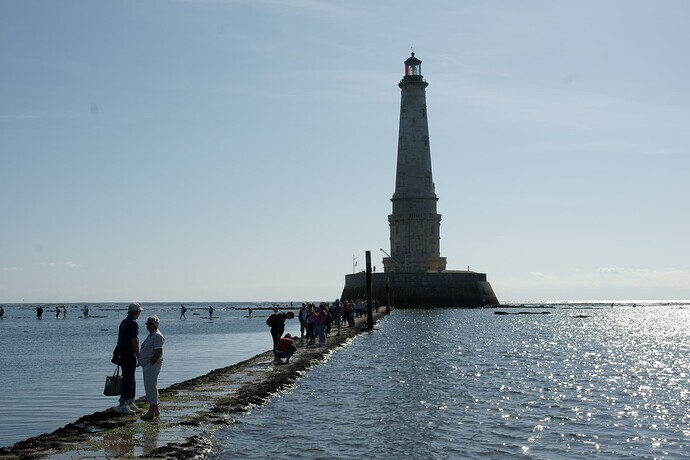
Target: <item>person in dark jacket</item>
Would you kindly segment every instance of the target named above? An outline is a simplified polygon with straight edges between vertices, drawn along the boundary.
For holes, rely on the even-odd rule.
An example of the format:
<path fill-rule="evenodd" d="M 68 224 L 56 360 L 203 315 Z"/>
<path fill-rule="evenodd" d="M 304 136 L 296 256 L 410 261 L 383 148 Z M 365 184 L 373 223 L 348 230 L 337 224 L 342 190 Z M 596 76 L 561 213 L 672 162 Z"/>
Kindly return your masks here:
<path fill-rule="evenodd" d="M 290 319 L 294 318 L 294 314 L 291 310 L 286 313 L 280 313 L 276 312 L 269 316 L 266 322 L 272 328 L 270 329 L 273 341 L 273 349 L 275 350 L 277 346 L 279 341 L 283 334 L 285 329 L 285 323 L 286 319 Z"/>
<path fill-rule="evenodd" d="M 121 414 L 128 415 L 133 415 L 142 411 L 134 404 L 136 389 L 135 371 L 139 365 L 139 356 L 138 325 L 136 321 L 143 309 L 138 303 L 131 303 L 128 307 L 128 312 L 127 316 L 121 323 L 119 327 L 118 342 L 118 346 L 122 349 L 122 354 L 125 358 L 123 364 L 121 364 L 123 379 L 122 392 L 118 406 L 114 406 L 112 409 Z"/>

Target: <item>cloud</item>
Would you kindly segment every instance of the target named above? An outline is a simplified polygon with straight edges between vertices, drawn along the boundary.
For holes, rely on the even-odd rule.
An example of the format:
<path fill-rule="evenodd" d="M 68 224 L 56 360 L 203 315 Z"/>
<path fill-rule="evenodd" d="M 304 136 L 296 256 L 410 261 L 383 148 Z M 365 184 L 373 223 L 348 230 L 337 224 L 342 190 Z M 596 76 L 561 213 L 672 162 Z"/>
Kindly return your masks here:
<path fill-rule="evenodd" d="M 83 266 L 82 264 L 78 264 L 71 261 L 66 261 L 64 264 L 65 267 L 70 269 L 79 268 Z"/>

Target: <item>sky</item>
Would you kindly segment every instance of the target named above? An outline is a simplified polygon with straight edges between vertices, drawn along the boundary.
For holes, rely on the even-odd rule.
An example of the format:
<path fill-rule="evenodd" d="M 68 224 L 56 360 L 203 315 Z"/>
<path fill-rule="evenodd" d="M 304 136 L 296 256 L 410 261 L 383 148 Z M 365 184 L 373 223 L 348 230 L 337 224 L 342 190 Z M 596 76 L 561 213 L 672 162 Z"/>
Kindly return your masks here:
<path fill-rule="evenodd" d="M 426 81 L 431 154 L 441 223 L 441 253 L 450 268 L 484 272 L 501 302 L 603 299 L 690 299 L 689 213 L 690 127 L 689 1 L 591 0 L 572 1 L 444 0 L 424 2 L 403 0 L 120 0 L 2 0 L 0 12 L 0 302 L 238 301 L 333 300 L 341 294 L 345 275 L 364 268 L 365 251 L 371 251 L 373 265 L 381 272 L 383 249 L 389 252 L 388 216 L 394 191 L 402 65 L 414 49 Z"/>

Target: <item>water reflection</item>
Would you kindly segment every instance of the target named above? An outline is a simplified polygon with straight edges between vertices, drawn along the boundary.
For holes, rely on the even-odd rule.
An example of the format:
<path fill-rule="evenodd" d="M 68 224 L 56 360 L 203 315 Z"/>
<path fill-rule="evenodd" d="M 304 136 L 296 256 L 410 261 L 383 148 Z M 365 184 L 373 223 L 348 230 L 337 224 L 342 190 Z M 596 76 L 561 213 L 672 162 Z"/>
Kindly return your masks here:
<path fill-rule="evenodd" d="M 106 430 L 103 434 L 103 449 L 107 458 L 133 458 L 135 454 L 133 431 L 130 426 L 124 425 L 121 428 L 113 430 Z"/>
<path fill-rule="evenodd" d="M 381 323 L 379 332 L 358 337 L 350 347 L 335 354 L 328 365 L 313 369 L 294 392 L 245 417 L 240 425 L 220 432 L 225 458 L 250 458 L 243 453 L 259 447 L 261 454 L 276 458 L 290 458 L 289 454 L 271 446 L 286 438 L 302 439 L 311 448 L 306 458 L 390 458 L 400 456 L 416 458 L 501 457 L 527 454 L 539 458 L 569 458 L 574 455 L 603 454 L 625 458 L 632 454 L 652 457 L 685 456 L 688 420 L 687 407 L 690 388 L 686 374 L 690 364 L 690 311 L 661 306 L 640 308 L 555 309 L 548 315 L 518 315 L 498 316 L 487 310 L 396 311 Z M 290 424 L 278 416 L 288 412 L 308 425 Z M 320 448 L 319 439 L 328 439 L 330 448 Z"/>

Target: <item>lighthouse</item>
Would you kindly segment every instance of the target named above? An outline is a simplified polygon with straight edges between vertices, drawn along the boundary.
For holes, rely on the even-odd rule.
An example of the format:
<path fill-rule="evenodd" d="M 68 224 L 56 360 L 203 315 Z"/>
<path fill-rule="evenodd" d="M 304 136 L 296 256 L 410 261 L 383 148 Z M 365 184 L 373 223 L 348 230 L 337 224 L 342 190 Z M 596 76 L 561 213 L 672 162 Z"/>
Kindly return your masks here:
<path fill-rule="evenodd" d="M 441 215 L 437 213 L 437 198 L 433 181 L 427 116 L 426 95 L 427 84 L 421 73 L 421 62 L 413 53 L 405 62 L 405 74 L 398 85 L 401 90 L 400 121 L 399 128 L 395 192 L 392 198 L 392 214 L 388 216 L 390 227 L 390 257 L 383 258 L 384 272 L 400 271 L 413 272 L 443 271 L 446 267 L 446 259 L 440 256 L 440 229 Z"/>
<path fill-rule="evenodd" d="M 399 308 L 478 307 L 500 304 L 485 274 L 466 270 L 448 270 L 446 258 L 440 256 L 440 230 L 441 216 L 437 211 L 437 198 L 433 181 L 426 99 L 426 89 L 429 85 L 422 75 L 421 62 L 413 53 L 404 63 L 404 75 L 398 85 L 401 95 L 395 190 L 391 199 L 392 211 L 388 218 L 390 233 L 390 253 L 380 249 L 388 256 L 383 258 L 384 273 L 369 273 L 371 298 Z M 341 300 L 364 298 L 367 288 L 367 273 L 361 272 L 346 275 Z"/>

